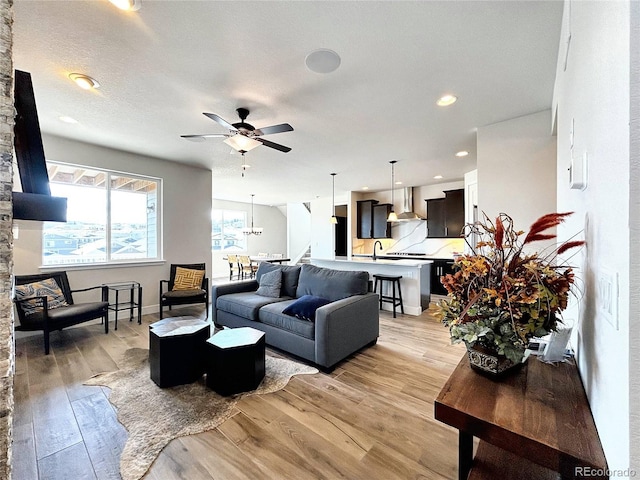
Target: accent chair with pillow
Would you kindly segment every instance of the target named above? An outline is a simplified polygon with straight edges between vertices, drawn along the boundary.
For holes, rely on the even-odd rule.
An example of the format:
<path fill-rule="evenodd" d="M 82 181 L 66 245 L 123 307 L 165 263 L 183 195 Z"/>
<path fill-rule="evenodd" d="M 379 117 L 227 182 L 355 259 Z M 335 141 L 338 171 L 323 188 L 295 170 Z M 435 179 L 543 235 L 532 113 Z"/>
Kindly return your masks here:
<path fill-rule="evenodd" d="M 163 307 L 169 307 L 170 311 L 172 306 L 205 303 L 206 318 L 208 318 L 209 290 L 209 281 L 206 275 L 206 267 L 205 263 L 197 263 L 195 264 L 171 264 L 170 269 L 170 276 L 168 280 L 160 280 L 159 299 L 159 318 L 163 319 Z"/>
<path fill-rule="evenodd" d="M 216 326 L 236 327 L 251 327 L 265 332 L 265 342 L 269 345 L 312 362 L 325 371 L 331 371 L 338 363 L 362 348 L 376 343 L 379 333 L 379 312 L 378 295 L 370 291 L 369 273 L 362 271 L 342 271 L 305 264 L 301 266 L 283 265 L 261 262 L 254 280 L 212 286 L 212 317 Z"/>
<path fill-rule="evenodd" d="M 106 334 L 108 331 L 108 312 L 107 287 L 102 285 L 71 291 L 66 272 L 60 271 L 40 274 L 14 276 L 14 302 L 16 306 L 20 324 L 14 328 L 18 331 L 34 331 L 43 330 L 45 354 L 48 355 L 50 350 L 50 332 L 102 317 Z M 72 293 L 91 291 L 89 290 L 101 290 L 101 301 L 80 303 L 74 303 Z"/>

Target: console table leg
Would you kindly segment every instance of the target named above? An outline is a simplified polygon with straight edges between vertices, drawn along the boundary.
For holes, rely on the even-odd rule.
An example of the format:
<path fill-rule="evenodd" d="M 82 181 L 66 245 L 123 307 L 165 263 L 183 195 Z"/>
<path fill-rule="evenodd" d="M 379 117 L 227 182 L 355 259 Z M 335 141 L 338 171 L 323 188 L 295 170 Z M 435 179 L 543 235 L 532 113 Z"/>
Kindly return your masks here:
<path fill-rule="evenodd" d="M 471 468 L 473 460 L 473 436 L 461 430 L 459 432 L 459 448 L 458 471 L 458 480 L 467 480 L 467 478 Z"/>

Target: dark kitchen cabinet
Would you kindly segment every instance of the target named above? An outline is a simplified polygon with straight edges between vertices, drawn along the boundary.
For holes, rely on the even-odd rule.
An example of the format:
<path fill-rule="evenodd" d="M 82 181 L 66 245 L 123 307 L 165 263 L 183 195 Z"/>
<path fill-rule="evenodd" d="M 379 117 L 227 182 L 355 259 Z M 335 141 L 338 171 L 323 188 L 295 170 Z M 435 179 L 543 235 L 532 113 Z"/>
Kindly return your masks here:
<path fill-rule="evenodd" d="M 378 204 L 373 206 L 373 238 L 391 238 L 391 223 L 386 221 L 391 210 L 391 204 Z"/>
<path fill-rule="evenodd" d="M 457 190 L 445 191 L 445 198 L 432 199 L 426 200 L 427 204 L 427 238 L 460 238 L 464 224 L 464 189 Z"/>
<path fill-rule="evenodd" d="M 427 206 L 427 238 L 440 238 L 445 237 L 445 198 L 438 199 L 426 200 Z"/>
<path fill-rule="evenodd" d="M 386 221 L 391 208 L 391 204 L 381 204 L 376 200 L 363 200 L 357 202 L 357 238 L 362 239 L 387 238 L 391 238 L 391 224 Z"/>
<path fill-rule="evenodd" d="M 454 261 L 450 259 L 434 259 L 431 268 L 431 294 L 440 295 L 447 295 L 447 291 L 439 279 L 444 275 L 453 273 L 453 265 Z"/>
<path fill-rule="evenodd" d="M 362 239 L 369 239 L 373 238 L 373 206 L 379 203 L 377 200 L 365 200 L 357 202 L 357 238 Z"/>

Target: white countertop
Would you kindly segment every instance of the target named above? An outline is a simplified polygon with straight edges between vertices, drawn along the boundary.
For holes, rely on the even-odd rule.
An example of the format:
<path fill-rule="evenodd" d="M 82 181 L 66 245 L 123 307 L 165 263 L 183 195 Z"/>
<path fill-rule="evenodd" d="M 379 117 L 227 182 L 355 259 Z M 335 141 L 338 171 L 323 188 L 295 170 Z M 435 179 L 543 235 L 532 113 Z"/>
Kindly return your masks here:
<path fill-rule="evenodd" d="M 310 259 L 324 262 L 352 263 L 357 264 L 382 265 L 388 266 L 409 267 L 419 267 L 423 265 L 434 263 L 430 260 L 405 259 L 397 260 L 378 259 L 374 261 L 373 258 L 361 257 L 353 257 L 350 259 L 345 258 L 329 259 Z"/>

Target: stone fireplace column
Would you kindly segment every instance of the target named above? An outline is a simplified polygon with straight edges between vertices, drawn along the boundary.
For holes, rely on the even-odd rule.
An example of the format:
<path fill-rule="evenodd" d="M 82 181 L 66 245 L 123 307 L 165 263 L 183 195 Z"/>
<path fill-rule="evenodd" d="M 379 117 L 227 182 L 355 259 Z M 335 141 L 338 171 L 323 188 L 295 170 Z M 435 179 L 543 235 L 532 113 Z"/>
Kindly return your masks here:
<path fill-rule="evenodd" d="M 13 0 L 0 0 L 0 478 L 7 479 L 11 478 L 11 458 L 12 424 L 14 404 L 13 391 L 13 382 L 15 367 L 13 306 L 11 296 L 13 261 L 12 205 L 13 145 L 14 110 L 13 93 L 12 31 L 13 21 Z"/>

